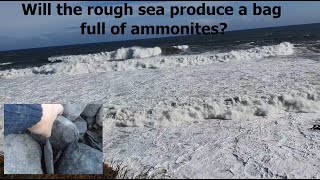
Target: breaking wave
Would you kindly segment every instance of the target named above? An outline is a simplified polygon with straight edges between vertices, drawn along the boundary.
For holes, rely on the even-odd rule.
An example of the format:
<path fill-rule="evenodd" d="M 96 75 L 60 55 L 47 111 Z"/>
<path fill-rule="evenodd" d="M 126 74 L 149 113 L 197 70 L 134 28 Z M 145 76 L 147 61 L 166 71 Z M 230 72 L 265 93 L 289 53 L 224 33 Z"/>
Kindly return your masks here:
<path fill-rule="evenodd" d="M 12 62 L 7 62 L 5 63 L 0 63 L 0 66 L 4 66 L 9 65 L 14 63 Z"/>
<path fill-rule="evenodd" d="M 130 47 L 128 48 L 121 48 L 114 51 L 97 53 L 97 54 L 77 55 L 64 56 L 56 57 L 51 57 L 47 59 L 51 62 L 60 61 L 66 62 L 73 61 L 85 61 L 89 60 L 102 61 L 117 60 L 134 59 L 151 57 L 160 55 L 162 51 L 161 52 L 161 48 L 157 47 L 151 48 L 133 47 Z"/>
<path fill-rule="evenodd" d="M 130 110 L 129 108 L 113 106 L 115 107 L 107 107 L 105 116 L 110 120 L 113 121 L 115 126 L 120 127 L 130 127 L 135 126 L 139 127 L 146 126 L 150 127 L 171 125 L 180 125 L 186 122 L 191 122 L 217 119 L 222 120 L 241 120 L 250 118 L 256 116 L 269 117 L 286 112 L 303 113 L 320 113 L 320 102 L 319 93 L 310 91 L 311 92 L 303 92 L 294 91 L 284 94 L 272 94 L 262 97 L 250 97 L 246 96 L 240 97 L 233 97 L 225 99 L 217 100 L 193 99 L 187 102 L 167 101 L 160 103 L 155 107 L 149 109 L 138 111 Z"/>
<path fill-rule="evenodd" d="M 242 50 L 236 50 L 224 53 L 208 53 L 193 55 L 160 56 L 162 50 L 158 47 L 150 48 L 130 47 L 132 48 L 121 48 L 115 51 L 107 52 L 103 52 L 96 54 L 78 55 L 55 57 L 48 58 L 50 62 L 61 61 L 60 63 L 47 64 L 40 67 L 16 70 L 16 69 L 7 70 L 0 72 L 0 76 L 7 78 L 15 77 L 38 74 L 43 74 L 47 75 L 56 74 L 68 74 L 72 75 L 77 74 L 91 73 L 113 71 L 131 71 L 143 69 L 153 69 L 174 68 L 190 66 L 211 64 L 216 62 L 240 61 L 245 60 L 260 59 L 269 57 L 290 55 L 294 53 L 294 46 L 286 41 L 277 45 L 265 46 Z"/>
<path fill-rule="evenodd" d="M 176 46 L 171 46 L 174 48 L 181 50 L 186 50 L 190 47 L 187 45 L 178 45 Z"/>

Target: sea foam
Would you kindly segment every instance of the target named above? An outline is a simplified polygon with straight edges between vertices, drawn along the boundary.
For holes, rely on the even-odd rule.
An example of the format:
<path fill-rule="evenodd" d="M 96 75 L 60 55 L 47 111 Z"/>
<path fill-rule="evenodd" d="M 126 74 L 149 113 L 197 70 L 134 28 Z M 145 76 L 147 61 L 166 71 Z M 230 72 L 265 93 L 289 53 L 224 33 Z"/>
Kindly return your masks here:
<path fill-rule="evenodd" d="M 140 127 L 149 126 L 153 127 L 156 126 L 171 126 L 180 125 L 186 122 L 190 122 L 210 120 L 218 119 L 221 120 L 242 120 L 257 116 L 267 117 L 274 116 L 278 114 L 286 112 L 305 113 L 320 113 L 320 103 L 319 94 L 312 92 L 303 92 L 293 91 L 289 93 L 277 94 L 272 94 L 268 95 L 264 98 L 244 96 L 240 97 L 240 96 L 231 98 L 212 101 L 204 99 L 194 99 L 188 102 L 174 102 L 174 101 L 158 103 L 158 105 L 149 109 L 138 111 L 134 111 L 128 108 L 115 106 L 113 107 L 109 107 L 106 112 L 106 116 L 115 123 L 115 126 L 127 127 L 128 126 L 136 126 Z"/>
<path fill-rule="evenodd" d="M 286 41 L 277 45 L 265 46 L 242 50 L 235 50 L 224 53 L 214 53 L 210 52 L 201 54 L 193 55 L 160 56 L 162 50 L 158 47 L 150 48 L 130 47 L 132 48 L 121 48 L 115 51 L 96 53 L 98 54 L 77 55 L 54 57 L 48 59 L 50 62 L 61 61 L 60 63 L 48 64 L 40 67 L 23 69 L 17 70 L 13 69 L 0 72 L 0 76 L 7 78 L 38 74 L 44 74 L 48 75 L 55 74 L 67 74 L 71 75 L 78 74 L 103 72 L 114 71 L 132 71 L 144 69 L 152 69 L 175 68 L 199 65 L 211 64 L 217 62 L 241 61 L 250 60 L 255 60 L 270 57 L 292 55 L 294 52 L 294 46 Z"/>
<path fill-rule="evenodd" d="M 178 45 L 176 46 L 171 46 L 174 48 L 181 50 L 186 50 L 190 47 L 187 45 Z"/>
<path fill-rule="evenodd" d="M 47 59 L 51 62 L 60 61 L 66 62 L 73 61 L 82 61 L 93 60 L 97 61 L 102 60 L 100 61 L 115 60 L 134 59 L 151 57 L 160 55 L 162 53 L 161 48 L 157 47 L 150 48 L 134 47 L 130 47 L 128 48 L 120 48 L 114 51 L 104 52 L 99 53 L 95 54 L 79 55 L 61 56 L 57 57 L 51 57 Z"/>

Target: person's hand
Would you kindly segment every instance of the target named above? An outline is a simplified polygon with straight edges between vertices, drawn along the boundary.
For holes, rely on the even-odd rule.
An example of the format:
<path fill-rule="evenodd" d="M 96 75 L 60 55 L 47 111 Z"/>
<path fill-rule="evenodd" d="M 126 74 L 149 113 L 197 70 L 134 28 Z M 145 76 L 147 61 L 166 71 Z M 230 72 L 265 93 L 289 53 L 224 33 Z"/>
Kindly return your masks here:
<path fill-rule="evenodd" d="M 57 117 L 57 116 L 62 114 L 63 112 L 63 106 L 60 104 L 43 104 L 41 105 L 43 114 L 40 121 L 40 122 L 28 129 L 33 133 L 38 134 L 46 138 L 50 137 L 53 124 Z"/>

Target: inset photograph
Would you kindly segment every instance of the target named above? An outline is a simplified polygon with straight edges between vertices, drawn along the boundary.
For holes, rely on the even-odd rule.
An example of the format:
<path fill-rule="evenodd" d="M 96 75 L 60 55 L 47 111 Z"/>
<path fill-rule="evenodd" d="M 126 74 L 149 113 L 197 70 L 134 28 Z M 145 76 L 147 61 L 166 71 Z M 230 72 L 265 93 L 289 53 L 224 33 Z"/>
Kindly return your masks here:
<path fill-rule="evenodd" d="M 102 131 L 103 133 L 102 119 L 103 109 L 101 104 L 69 103 L 71 104 L 4 104 L 4 174 L 103 174 Z"/>

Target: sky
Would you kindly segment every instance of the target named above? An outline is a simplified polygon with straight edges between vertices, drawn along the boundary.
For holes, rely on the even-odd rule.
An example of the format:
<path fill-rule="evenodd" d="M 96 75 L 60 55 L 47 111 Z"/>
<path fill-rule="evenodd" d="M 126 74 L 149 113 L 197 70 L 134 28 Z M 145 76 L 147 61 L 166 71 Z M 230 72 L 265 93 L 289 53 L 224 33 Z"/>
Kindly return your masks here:
<path fill-rule="evenodd" d="M 187 1 L 189 2 L 173 1 L 154 1 L 144 2 L 140 1 L 126 2 L 135 9 L 133 16 L 124 16 L 118 19 L 113 16 L 90 16 L 86 15 L 86 8 L 89 6 L 122 6 L 126 1 L 116 1 L 112 2 L 108 1 L 102 2 L 87 1 L 59 2 L 51 2 L 53 11 L 51 16 L 24 16 L 22 8 L 22 3 L 40 3 L 38 2 L 7 2 L 0 1 L 0 51 L 19 49 L 77 44 L 81 44 L 99 42 L 104 42 L 124 40 L 148 38 L 161 37 L 153 35 L 152 36 L 138 35 L 134 36 L 129 33 L 122 35 L 112 35 L 108 32 L 104 35 L 81 35 L 80 26 L 83 21 L 93 25 L 97 22 L 105 22 L 108 30 L 113 25 L 118 25 L 123 22 L 127 22 L 129 27 L 133 25 L 187 25 L 194 21 L 204 25 L 214 25 L 223 22 L 228 23 L 227 31 L 289 25 L 315 23 L 320 23 L 320 2 L 313 1 L 305 2 L 255 2 L 261 6 L 281 6 L 281 18 L 275 18 L 271 16 L 252 16 L 252 10 L 253 2 L 229 1 L 210 1 L 206 2 L 206 6 L 233 6 L 235 14 L 231 16 L 205 16 L 187 15 L 177 16 L 171 20 L 169 14 L 170 10 L 170 6 L 199 6 L 203 2 Z M 83 8 L 83 15 L 79 16 L 60 16 L 56 14 L 55 7 L 57 3 L 66 3 L 73 6 L 79 6 Z M 138 6 L 163 6 L 165 9 L 165 15 L 161 16 L 139 16 L 137 13 Z M 240 6 L 247 6 L 249 15 L 241 16 L 237 13 Z"/>

